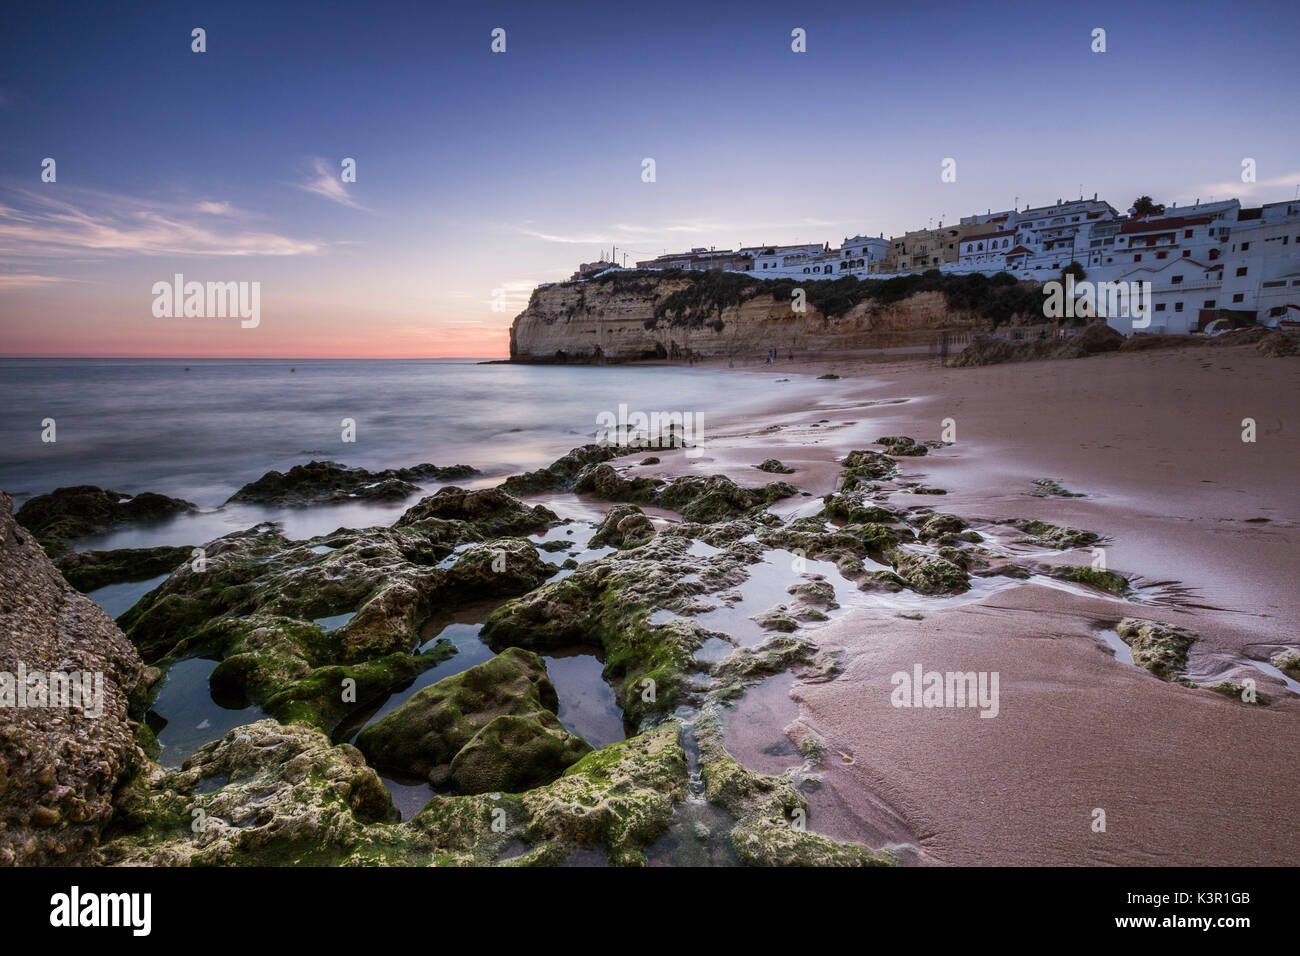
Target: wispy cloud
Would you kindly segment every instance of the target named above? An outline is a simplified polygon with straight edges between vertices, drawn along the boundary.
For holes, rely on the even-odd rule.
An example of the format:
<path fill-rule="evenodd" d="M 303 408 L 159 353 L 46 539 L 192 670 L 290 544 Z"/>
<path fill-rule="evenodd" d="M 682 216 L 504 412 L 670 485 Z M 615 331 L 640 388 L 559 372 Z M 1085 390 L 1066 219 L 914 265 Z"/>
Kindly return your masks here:
<path fill-rule="evenodd" d="M 808 230 L 823 230 L 850 227 L 860 224 L 851 220 L 828 220 L 810 218 L 788 223 L 756 222 L 723 222 L 703 220 L 671 222 L 657 225 L 619 223 L 608 227 L 608 231 L 592 232 L 558 233 L 535 228 L 530 224 L 508 226 L 510 230 L 522 235 L 543 241 L 571 245 L 632 244 L 654 248 L 666 242 L 683 241 L 682 237 L 697 236 L 725 237 L 730 236 L 755 237 L 755 243 L 790 233 L 806 235 Z"/>
<path fill-rule="evenodd" d="M 11 290 L 31 288 L 37 288 L 49 285 L 78 280 L 71 280 L 61 276 L 45 275 L 29 273 L 0 273 L 0 290 Z"/>
<path fill-rule="evenodd" d="M 21 260 L 40 259 L 67 259 L 74 255 L 105 257 L 122 255 L 267 256 L 290 256 L 314 253 L 324 247 L 320 241 L 297 239 L 276 233 L 249 229 L 232 220 L 215 226 L 197 220 L 200 213 L 218 213 L 228 218 L 235 212 L 229 204 L 207 201 L 199 203 L 154 201 L 61 186 L 47 190 L 7 190 L 9 201 L 0 204 L 0 256 Z"/>
<path fill-rule="evenodd" d="M 200 212 L 212 215 L 232 215 L 234 210 L 230 203 L 226 201 L 219 202 L 211 201 L 201 201 L 196 205 L 196 209 Z"/>
<path fill-rule="evenodd" d="M 1225 182 L 1201 184 L 1178 198 L 1199 198 L 1205 200 L 1212 196 L 1220 199 L 1239 198 L 1244 199 L 1257 197 L 1271 192 L 1279 202 L 1293 197 L 1296 186 L 1300 184 L 1300 171 L 1269 179 L 1260 179 L 1252 183 L 1243 183 L 1239 179 Z M 1277 195 L 1283 190 L 1290 190 L 1292 195 Z"/>
<path fill-rule="evenodd" d="M 312 162 L 312 172 L 304 182 L 296 184 L 298 188 L 324 197 L 345 206 L 362 210 L 366 208 L 351 197 L 341 179 L 339 170 L 333 169 L 325 159 L 315 158 Z"/>

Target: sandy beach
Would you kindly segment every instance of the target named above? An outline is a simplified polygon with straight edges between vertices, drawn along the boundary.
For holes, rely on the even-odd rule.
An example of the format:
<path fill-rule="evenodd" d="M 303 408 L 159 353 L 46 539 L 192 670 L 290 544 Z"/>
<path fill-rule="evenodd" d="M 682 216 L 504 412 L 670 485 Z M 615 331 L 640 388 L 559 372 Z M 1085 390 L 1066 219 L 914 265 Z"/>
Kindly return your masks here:
<path fill-rule="evenodd" d="M 1137 596 L 1127 601 L 1082 589 L 1026 584 L 914 615 L 859 608 L 805 635 L 843 652 L 844 673 L 832 682 L 792 684 L 789 706 L 765 704 L 765 712 L 790 715 L 786 733 L 793 743 L 812 729 L 838 756 L 824 762 L 825 789 L 810 801 L 810 826 L 842 839 L 915 843 L 925 864 L 1292 864 L 1300 847 L 1295 830 L 1294 760 L 1300 740 L 1300 698 L 1279 679 L 1252 666 L 1295 644 L 1300 622 L 1295 474 L 1300 461 L 1300 364 L 1235 347 L 1173 349 L 965 369 L 942 368 L 936 360 L 788 362 L 736 372 L 781 378 L 832 373 L 821 405 L 774 408 L 769 416 L 714 427 L 703 457 L 661 454 L 662 464 L 637 474 L 727 473 L 744 485 L 767 477 L 751 465 L 771 456 L 798 470 L 792 480 L 816 497 L 834 490 L 842 455 L 888 433 L 938 440 L 945 418 L 955 427 L 955 443 L 906 462 L 902 472 L 947 495 L 894 495 L 890 502 L 957 514 L 977 529 L 1003 519 L 1034 518 L 1100 533 L 1107 567 L 1131 578 Z M 1205 689 L 1170 684 L 1118 658 L 1101 634 L 1127 615 L 1183 626 L 1197 633 L 1186 675 L 1197 684 L 1252 678 L 1271 703 L 1257 708 Z M 973 710 L 893 708 L 890 675 L 920 663 L 926 670 L 999 672 L 1001 712 L 989 721 Z M 1078 497 L 1032 497 L 1034 479 L 1051 478 Z M 1257 422 L 1257 442 L 1242 442 L 1244 418 Z M 1087 563 L 1090 551 L 1061 554 L 1060 563 Z M 1094 832 L 1095 810 L 1105 811 L 1105 832 Z M 801 506 L 796 498 L 772 509 L 786 514 Z"/>

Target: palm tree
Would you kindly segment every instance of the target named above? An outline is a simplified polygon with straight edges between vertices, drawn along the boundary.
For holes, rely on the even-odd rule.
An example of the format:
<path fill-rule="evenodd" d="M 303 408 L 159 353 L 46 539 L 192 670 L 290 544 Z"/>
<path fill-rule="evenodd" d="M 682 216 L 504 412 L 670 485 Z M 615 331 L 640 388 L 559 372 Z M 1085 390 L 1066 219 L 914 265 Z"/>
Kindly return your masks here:
<path fill-rule="evenodd" d="M 1144 195 L 1137 198 L 1133 203 L 1132 212 L 1136 217 L 1142 217 L 1161 214 L 1166 210 L 1164 204 L 1158 204 L 1154 202 L 1150 196 Z"/>

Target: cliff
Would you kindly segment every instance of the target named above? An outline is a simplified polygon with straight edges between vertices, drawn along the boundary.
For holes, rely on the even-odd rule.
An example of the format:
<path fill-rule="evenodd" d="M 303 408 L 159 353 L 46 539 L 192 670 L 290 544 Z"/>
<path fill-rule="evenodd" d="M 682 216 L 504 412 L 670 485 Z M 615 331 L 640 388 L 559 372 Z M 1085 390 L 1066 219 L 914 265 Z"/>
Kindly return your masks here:
<path fill-rule="evenodd" d="M 780 351 L 829 350 L 928 345 L 943 335 L 983 332 L 997 324 L 1025 322 L 1042 315 L 1038 292 L 1026 284 L 977 276 L 911 276 L 887 280 L 763 280 L 735 272 L 615 272 L 591 280 L 561 283 L 535 289 L 527 307 L 511 324 L 510 357 L 516 362 L 624 361 L 762 355 L 774 348 Z M 796 308 L 802 290 L 804 312 Z"/>

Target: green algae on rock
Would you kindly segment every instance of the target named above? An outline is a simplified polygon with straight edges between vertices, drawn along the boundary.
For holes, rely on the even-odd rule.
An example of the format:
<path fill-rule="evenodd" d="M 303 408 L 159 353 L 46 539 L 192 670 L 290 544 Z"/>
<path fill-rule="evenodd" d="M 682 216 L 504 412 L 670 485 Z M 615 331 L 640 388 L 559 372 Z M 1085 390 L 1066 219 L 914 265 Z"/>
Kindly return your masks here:
<path fill-rule="evenodd" d="M 191 547 L 156 546 L 158 547 L 72 552 L 64 554 L 55 561 L 56 566 L 73 587 L 84 593 L 117 583 L 143 580 L 167 574 L 189 559 L 195 549 Z"/>
<path fill-rule="evenodd" d="M 1052 576 L 1087 585 L 1117 595 L 1122 595 L 1128 592 L 1130 585 L 1126 577 L 1116 572 L 1085 566 L 1055 566 L 1048 571 Z"/>
<path fill-rule="evenodd" d="M 1189 649 L 1198 638 L 1196 634 L 1184 628 L 1148 620 L 1133 618 L 1125 618 L 1116 625 L 1116 633 L 1131 647 L 1134 664 L 1150 671 L 1163 680 L 1179 680 L 1186 668 Z"/>
<path fill-rule="evenodd" d="M 773 458 L 769 458 L 754 467 L 758 470 L 774 474 L 791 474 L 795 472 L 795 469 L 785 466 L 780 460 Z"/>
<path fill-rule="evenodd" d="M 872 481 L 892 480 L 897 474 L 899 464 L 887 455 L 873 450 L 856 450 L 851 452 L 841 461 L 844 466 L 842 490 L 853 490 Z"/>
<path fill-rule="evenodd" d="M 942 556 L 895 549 L 887 553 L 897 575 L 912 589 L 922 594 L 935 595 L 957 593 L 967 590 L 970 584 L 967 572 L 952 561 Z"/>
<path fill-rule="evenodd" d="M 436 788 L 454 782 L 465 793 L 502 789 L 520 790 L 548 782 L 591 748 L 583 741 L 563 728 L 556 717 L 559 701 L 541 658 L 527 649 L 510 648 L 495 657 L 422 689 L 390 714 L 366 728 L 357 736 L 357 746 L 377 768 L 409 777 L 427 777 Z"/>
<path fill-rule="evenodd" d="M 625 478 L 609 464 L 602 463 L 587 466 L 576 478 L 573 489 L 575 493 L 586 494 L 610 501 L 650 503 L 656 500 L 662 480 L 643 477 Z"/>
<path fill-rule="evenodd" d="M 1034 490 L 1029 492 L 1030 496 L 1037 497 L 1063 497 L 1070 498 L 1085 497 L 1080 493 L 1070 492 L 1063 487 L 1057 479 L 1040 478 L 1033 481 Z"/>
<path fill-rule="evenodd" d="M 564 861 L 576 848 L 603 847 L 609 861 L 618 865 L 645 865 L 644 850 L 667 831 L 672 819 L 673 809 L 687 794 L 687 765 L 680 741 L 680 723 L 669 721 L 639 735 L 587 754 L 551 783 L 522 794 L 501 793 L 435 797 L 404 827 L 430 836 L 437 844 L 432 860 L 438 865 L 550 865 Z M 516 856 L 500 860 L 501 851 L 517 840 L 528 846 Z"/>
<path fill-rule="evenodd" d="M 285 473 L 273 470 L 240 488 L 226 503 L 238 502 L 285 506 L 299 506 L 360 500 L 377 501 L 399 501 L 418 491 L 417 482 L 460 480 L 478 474 L 478 470 L 464 464 L 442 467 L 426 463 L 410 467 L 371 472 L 363 468 L 349 467 L 336 462 L 314 460 L 304 465 L 295 465 Z"/>
<path fill-rule="evenodd" d="M 875 444 L 884 445 L 889 455 L 899 457 L 916 457 L 925 456 L 928 452 L 926 445 L 918 442 L 909 436 L 885 436 L 876 439 Z"/>
<path fill-rule="evenodd" d="M 268 719 L 230 730 L 224 737 L 197 750 L 178 771 L 167 772 L 154 764 L 118 794 L 113 822 L 98 853 L 101 864 L 189 865 L 326 865 L 342 863 L 354 855 L 374 854 L 390 862 L 416 863 L 411 835 L 379 824 L 396 824 L 399 816 L 381 780 L 356 748 L 344 743 L 333 747 L 325 734 L 300 724 L 285 726 Z"/>
<path fill-rule="evenodd" d="M 754 489 L 740 487 L 725 475 L 690 476 L 674 478 L 659 494 L 658 505 L 677 512 L 688 522 L 713 523 L 729 520 L 766 507 L 775 501 L 791 497 L 798 493 L 798 489 L 785 481 L 775 481 Z"/>
<path fill-rule="evenodd" d="M 1211 685 L 1201 685 L 1212 691 L 1245 704 L 1253 706 L 1266 706 L 1272 702 L 1270 698 L 1252 687 L 1248 688 L 1240 684 L 1229 681 L 1221 681 Z"/>
<path fill-rule="evenodd" d="M 122 617 L 125 630 L 147 661 L 176 660 L 201 654 L 223 659 L 212 679 L 224 689 L 266 706 L 276 697 L 274 712 L 300 719 L 335 720 L 340 706 L 335 678 L 349 677 L 374 690 L 400 682 L 403 674 L 429 666 L 427 658 L 396 664 L 389 655 L 409 655 L 419 642 L 418 626 L 434 607 L 449 607 L 482 598 L 505 597 L 530 590 L 554 573 L 527 539 L 495 535 L 530 533 L 547 528 L 558 519 L 543 507 L 528 507 L 496 489 L 469 492 L 446 487 L 411 507 L 393 528 L 341 529 L 320 539 L 331 549 L 322 554 L 308 542 L 290 542 L 274 527 L 261 526 L 207 543 L 202 562 L 187 563 Z M 316 621 L 341 614 L 352 614 L 344 625 L 327 633 Z"/>
<path fill-rule="evenodd" d="M 1065 550 L 1089 545 L 1098 541 L 1100 536 L 1092 532 L 1049 524 L 1040 520 L 1019 520 L 1011 523 L 1025 535 L 1026 542 L 1058 550 Z"/>
<path fill-rule="evenodd" d="M 656 533 L 654 525 L 641 509 L 633 505 L 619 505 L 607 512 L 588 544 L 590 548 L 610 546 L 620 549 L 636 548 L 648 542 Z"/>
<path fill-rule="evenodd" d="M 602 847 L 612 862 L 624 865 L 644 864 L 643 851 L 668 828 L 674 804 L 685 797 L 687 773 L 677 724 L 671 722 L 631 739 L 589 753 L 548 784 L 523 793 L 497 792 L 458 796 L 434 796 L 413 819 L 402 823 L 380 778 L 351 744 L 331 745 L 326 735 L 303 725 L 282 726 L 265 719 L 236 729 L 196 752 L 179 771 L 167 772 L 155 765 L 119 793 L 116 816 L 97 857 L 100 863 L 166 865 L 541 865 L 560 863 L 579 847 Z M 501 853 L 522 840 L 526 845 L 518 856 L 501 860 Z"/>
<path fill-rule="evenodd" d="M 546 468 L 507 478 L 500 487 L 502 491 L 514 495 L 528 495 L 571 490 L 579 473 L 588 465 L 609 460 L 620 456 L 624 451 L 608 443 L 591 443 L 571 450 Z"/>
<path fill-rule="evenodd" d="M 1271 663 L 1276 667 L 1294 679 L 1300 680 L 1300 650 L 1292 649 L 1287 649 L 1273 656 Z"/>
<path fill-rule="evenodd" d="M 71 540 L 107 532 L 123 525 L 156 522 L 178 515 L 197 511 L 197 507 L 190 502 L 151 492 L 143 492 L 134 496 L 89 485 L 58 488 L 50 493 L 35 496 L 24 503 L 15 516 L 18 523 L 28 529 L 52 558 L 65 553 Z"/>

